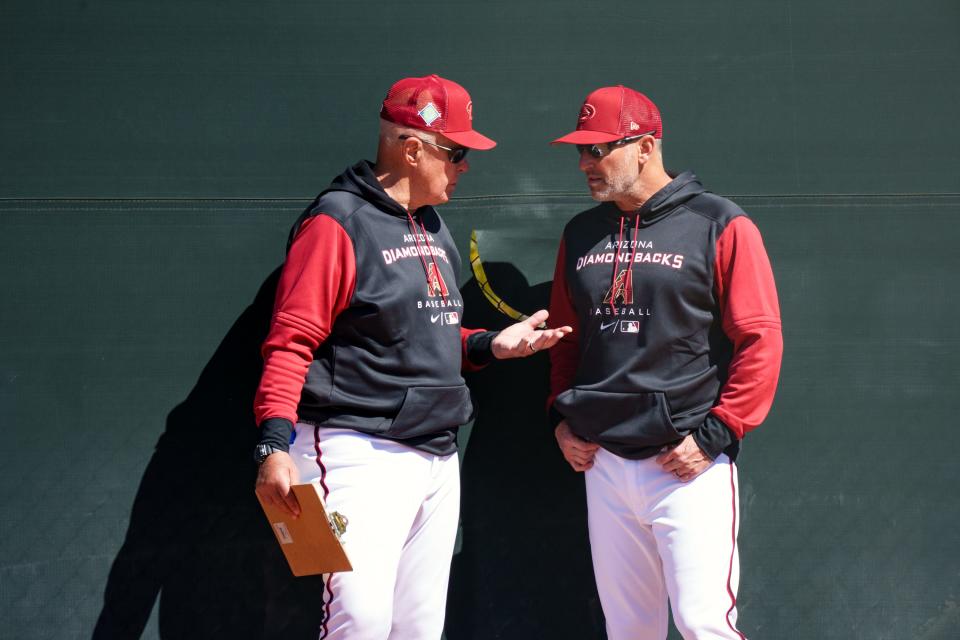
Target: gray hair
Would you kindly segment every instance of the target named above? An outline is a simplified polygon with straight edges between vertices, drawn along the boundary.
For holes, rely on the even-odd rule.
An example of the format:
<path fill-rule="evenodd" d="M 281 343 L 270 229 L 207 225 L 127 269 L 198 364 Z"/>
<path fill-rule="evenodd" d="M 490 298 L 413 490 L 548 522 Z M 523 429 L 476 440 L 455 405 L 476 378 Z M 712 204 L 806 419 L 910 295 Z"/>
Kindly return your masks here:
<path fill-rule="evenodd" d="M 436 133 L 399 125 L 381 118 L 380 121 L 379 140 L 381 145 L 392 146 L 399 144 L 400 140 L 400 136 L 409 136 L 416 137 L 424 141 L 434 143 L 438 142 Z"/>

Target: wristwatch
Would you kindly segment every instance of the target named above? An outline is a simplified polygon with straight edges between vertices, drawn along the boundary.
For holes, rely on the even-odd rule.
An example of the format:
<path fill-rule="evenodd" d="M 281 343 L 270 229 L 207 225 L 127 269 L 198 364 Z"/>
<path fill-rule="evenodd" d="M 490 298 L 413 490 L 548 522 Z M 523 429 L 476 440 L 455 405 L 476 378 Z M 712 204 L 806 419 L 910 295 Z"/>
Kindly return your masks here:
<path fill-rule="evenodd" d="M 277 452 L 282 452 L 283 450 L 268 444 L 258 444 L 255 448 L 254 459 L 257 464 L 262 464 L 265 459 L 270 455 Z"/>

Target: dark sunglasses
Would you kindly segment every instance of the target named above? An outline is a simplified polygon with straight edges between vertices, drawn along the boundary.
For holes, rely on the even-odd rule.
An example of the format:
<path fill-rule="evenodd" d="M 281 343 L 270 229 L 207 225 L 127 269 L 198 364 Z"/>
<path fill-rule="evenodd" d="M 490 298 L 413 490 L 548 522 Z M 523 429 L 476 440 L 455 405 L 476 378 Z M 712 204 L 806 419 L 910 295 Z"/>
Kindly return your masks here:
<path fill-rule="evenodd" d="M 462 147 L 458 147 L 454 148 L 448 147 L 421 139 L 415 136 L 407 135 L 401 135 L 398 139 L 403 140 L 410 138 L 414 138 L 419 140 L 423 143 L 439 148 L 448 152 L 448 158 L 452 164 L 458 164 L 465 158 L 470 148 Z"/>
<path fill-rule="evenodd" d="M 587 144 L 579 144 L 575 146 L 580 154 L 586 151 L 594 158 L 601 159 L 610 153 L 612 149 L 629 143 L 648 135 L 652 135 L 656 131 L 650 131 L 645 133 L 634 136 L 627 137 L 607 143 Z"/>

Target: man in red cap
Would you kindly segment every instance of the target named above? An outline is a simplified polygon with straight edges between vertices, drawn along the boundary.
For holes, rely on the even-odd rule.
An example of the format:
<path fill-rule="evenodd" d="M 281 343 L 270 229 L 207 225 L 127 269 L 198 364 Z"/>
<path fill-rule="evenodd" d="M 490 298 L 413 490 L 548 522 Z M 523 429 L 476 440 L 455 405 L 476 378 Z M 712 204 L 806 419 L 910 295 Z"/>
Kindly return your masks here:
<path fill-rule="evenodd" d="M 433 206 L 447 202 L 468 167 L 467 151 L 491 149 L 496 143 L 472 129 L 472 103 L 466 90 L 455 82 L 433 75 L 395 82 L 383 102 L 376 163 L 360 161 L 335 179 L 294 223 L 278 288 L 271 327 L 263 348 L 264 369 L 254 405 L 262 436 L 255 455 L 260 464 L 256 491 L 266 501 L 297 515 L 300 508 L 289 486 L 301 481 L 318 483 L 327 506 L 349 519 L 342 541 L 355 570 L 325 576 L 321 638 L 416 640 L 441 637 L 449 571 L 459 513 L 459 474 L 455 431 L 471 417 L 471 402 L 460 368 L 482 366 L 494 358 L 522 357 L 552 346 L 569 328 L 537 330 L 548 314 L 545 310 L 498 333 L 462 328 L 463 300 L 457 287 L 461 262 L 455 243 Z"/>
<path fill-rule="evenodd" d="M 659 109 L 644 95 L 621 85 L 594 90 L 582 105 L 576 130 L 553 142 L 575 144 L 590 193 L 601 204 L 574 217 L 565 227 L 558 255 L 550 303 L 551 318 L 576 329 L 552 350 L 550 412 L 560 450 L 574 470 L 585 472 L 591 553 L 610 640 L 663 640 L 668 634 L 668 602 L 683 638 L 745 638 L 736 626 L 738 503 L 736 460 L 742 438 L 763 421 L 772 403 L 781 363 L 782 341 L 778 300 L 770 263 L 757 228 L 736 204 L 706 191 L 693 173 L 667 174 L 662 161 L 662 124 Z"/>

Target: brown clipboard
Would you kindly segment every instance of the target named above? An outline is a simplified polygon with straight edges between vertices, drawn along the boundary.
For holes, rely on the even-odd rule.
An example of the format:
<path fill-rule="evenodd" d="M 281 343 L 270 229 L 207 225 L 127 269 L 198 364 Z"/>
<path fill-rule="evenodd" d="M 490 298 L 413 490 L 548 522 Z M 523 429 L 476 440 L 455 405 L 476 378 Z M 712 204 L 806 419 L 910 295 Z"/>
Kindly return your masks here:
<path fill-rule="evenodd" d="M 291 487 L 301 507 L 300 517 L 296 518 L 277 507 L 265 504 L 258 494 L 257 497 L 295 577 L 300 576 L 352 571 L 352 566 L 325 508 L 319 486 L 313 483 L 295 485 Z"/>

